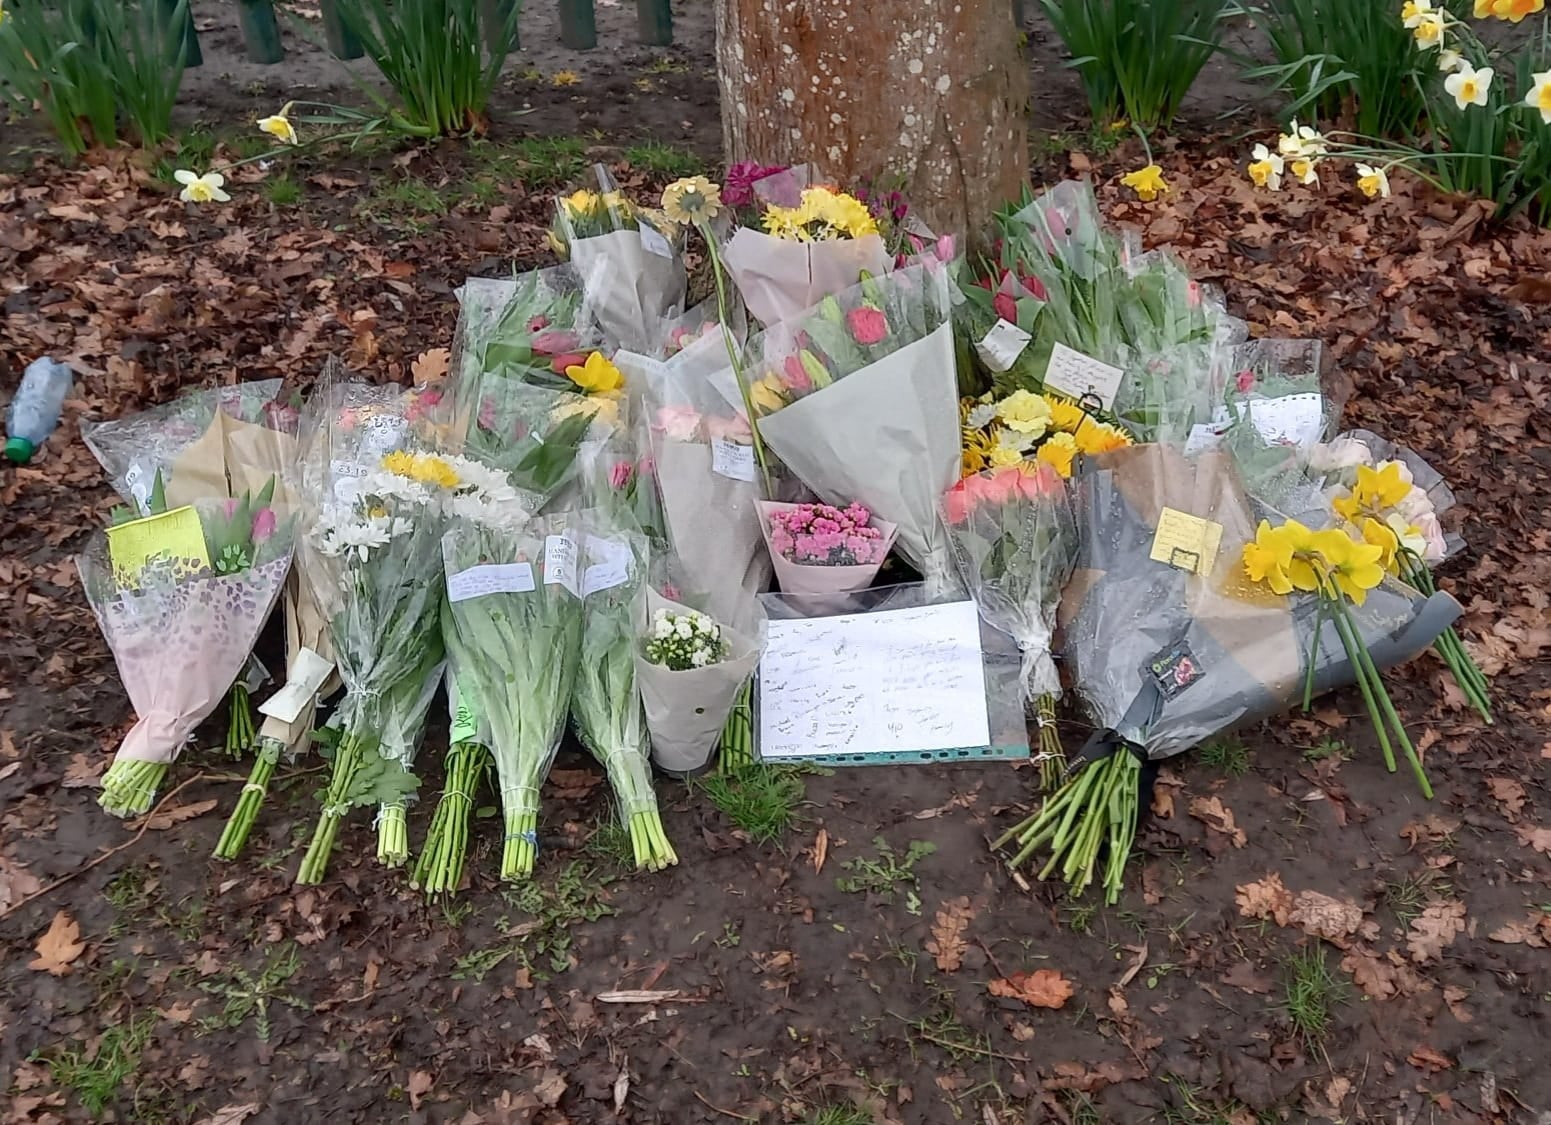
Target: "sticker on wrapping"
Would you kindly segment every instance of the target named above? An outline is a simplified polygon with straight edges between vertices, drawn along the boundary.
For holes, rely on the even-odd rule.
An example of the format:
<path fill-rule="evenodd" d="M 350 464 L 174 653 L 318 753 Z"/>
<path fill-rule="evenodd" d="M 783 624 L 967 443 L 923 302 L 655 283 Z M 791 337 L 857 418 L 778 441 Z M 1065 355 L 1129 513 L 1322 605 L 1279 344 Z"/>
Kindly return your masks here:
<path fill-rule="evenodd" d="M 508 564 L 490 564 L 478 565 L 447 576 L 448 601 L 455 603 L 497 593 L 523 593 L 535 590 L 535 583 L 531 564 L 524 562 Z"/>
<path fill-rule="evenodd" d="M 257 709 L 260 713 L 287 723 L 295 722 L 303 710 L 314 698 L 333 668 L 333 664 L 305 645 L 297 651 L 289 666 L 286 684 Z"/>
<path fill-rule="evenodd" d="M 629 580 L 633 554 L 629 543 L 623 540 L 590 536 L 585 542 L 586 567 L 583 575 L 582 594 L 586 596 L 618 586 Z"/>
<path fill-rule="evenodd" d="M 210 561 L 202 527 L 197 511 L 191 506 L 184 506 L 166 512 L 110 527 L 107 531 L 109 555 L 118 585 L 138 585 L 141 572 L 154 560 L 171 559 L 192 570 L 208 569 Z"/>
<path fill-rule="evenodd" d="M 1032 339 L 1031 334 L 1011 322 L 999 318 L 997 322 L 975 346 L 978 355 L 991 371 L 1001 373 L 1010 369 Z"/>
<path fill-rule="evenodd" d="M 389 452 L 402 441 L 408 426 L 404 417 L 388 414 L 377 414 L 365 420 L 362 424 L 362 431 L 360 442 L 360 450 L 369 456 L 381 456 Z"/>
<path fill-rule="evenodd" d="M 369 473 L 366 465 L 352 460 L 336 459 L 331 462 L 330 471 L 334 499 L 341 504 L 354 504 L 361 496 L 362 479 Z"/>
<path fill-rule="evenodd" d="M 1102 409 L 1111 410 L 1124 374 L 1122 369 L 1099 361 L 1058 342 L 1054 346 L 1044 377 L 1044 389 L 1064 395 L 1080 403 L 1096 400 Z"/>
<path fill-rule="evenodd" d="M 639 227 L 639 232 L 642 249 L 651 254 L 671 259 L 673 255 L 672 246 L 664 236 L 656 230 L 642 222 Z"/>
<path fill-rule="evenodd" d="M 1325 404 L 1323 395 L 1311 392 L 1268 399 L 1251 399 L 1248 404 L 1250 420 L 1257 432 L 1269 444 L 1310 448 L 1323 437 L 1325 426 Z"/>
<path fill-rule="evenodd" d="M 1203 670 L 1186 642 L 1180 641 L 1156 656 L 1147 664 L 1146 671 L 1154 681 L 1165 700 L 1171 700 L 1203 676 Z"/>
<path fill-rule="evenodd" d="M 153 487 L 154 473 L 149 472 L 140 462 L 136 461 L 131 463 L 125 473 L 124 482 L 140 513 L 145 514 L 149 512 L 151 495 Z"/>
<path fill-rule="evenodd" d="M 1220 449 L 1223 443 L 1223 437 L 1231 426 L 1231 422 L 1201 423 L 1192 426 L 1184 448 L 1185 455 L 1192 456 Z"/>
<path fill-rule="evenodd" d="M 478 716 L 469 701 L 469 694 L 461 690 L 454 676 L 447 681 L 452 716 L 449 734 L 449 744 L 455 744 L 462 742 L 478 740 Z"/>
<path fill-rule="evenodd" d="M 578 581 L 578 545 L 569 535 L 547 535 L 543 568 L 543 580 L 546 585 L 560 584 L 574 596 L 580 596 Z"/>
<path fill-rule="evenodd" d="M 1202 576 L 1209 575 L 1215 563 L 1223 532 L 1221 524 L 1171 508 L 1162 508 L 1150 553 L 1150 559 Z"/>
<path fill-rule="evenodd" d="M 756 478 L 756 461 L 753 447 L 723 438 L 716 438 L 711 441 L 713 471 L 727 478 L 752 483 Z"/>

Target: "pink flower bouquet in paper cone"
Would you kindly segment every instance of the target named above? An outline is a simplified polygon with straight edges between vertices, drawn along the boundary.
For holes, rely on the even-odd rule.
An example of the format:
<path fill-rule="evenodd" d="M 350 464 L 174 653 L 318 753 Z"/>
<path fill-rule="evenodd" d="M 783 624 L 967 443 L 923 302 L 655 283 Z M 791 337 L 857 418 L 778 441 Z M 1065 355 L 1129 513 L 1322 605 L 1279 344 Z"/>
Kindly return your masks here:
<path fill-rule="evenodd" d="M 854 502 L 844 508 L 822 503 L 787 503 L 764 501 L 760 503 L 761 527 L 782 592 L 794 594 L 833 594 L 861 590 L 871 584 L 895 539 L 896 525 L 875 518 L 870 511 Z"/>

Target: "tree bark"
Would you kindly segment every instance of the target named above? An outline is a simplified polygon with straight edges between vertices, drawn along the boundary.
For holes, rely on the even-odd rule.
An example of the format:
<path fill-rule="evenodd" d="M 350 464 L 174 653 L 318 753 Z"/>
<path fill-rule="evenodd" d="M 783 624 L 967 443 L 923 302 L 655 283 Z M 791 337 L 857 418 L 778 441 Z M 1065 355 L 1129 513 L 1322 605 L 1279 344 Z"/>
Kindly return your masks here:
<path fill-rule="evenodd" d="M 938 233 L 970 233 L 983 224 L 991 209 L 1019 193 L 1027 168 L 1026 75 L 1008 0 L 901 0 L 869 8 L 860 0 L 716 0 L 718 65 L 725 150 L 729 161 L 753 159 L 769 163 L 813 163 L 845 187 L 878 178 L 895 178 L 917 212 Z"/>

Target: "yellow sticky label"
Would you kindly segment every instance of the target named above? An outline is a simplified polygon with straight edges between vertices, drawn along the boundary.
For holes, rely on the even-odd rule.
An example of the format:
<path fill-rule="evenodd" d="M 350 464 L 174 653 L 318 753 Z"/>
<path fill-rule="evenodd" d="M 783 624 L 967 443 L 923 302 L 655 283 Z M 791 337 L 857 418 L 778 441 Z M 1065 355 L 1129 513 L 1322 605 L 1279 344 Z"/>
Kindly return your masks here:
<path fill-rule="evenodd" d="M 1160 514 L 1150 556 L 1153 560 L 1203 576 L 1211 574 L 1221 542 L 1223 529 L 1221 524 L 1171 508 L 1163 508 Z"/>
<path fill-rule="evenodd" d="M 151 560 L 164 557 L 186 560 L 191 568 L 210 566 L 205 538 L 198 513 L 193 506 L 184 506 L 107 529 L 109 553 L 116 577 L 121 585 L 137 585 L 140 573 Z"/>

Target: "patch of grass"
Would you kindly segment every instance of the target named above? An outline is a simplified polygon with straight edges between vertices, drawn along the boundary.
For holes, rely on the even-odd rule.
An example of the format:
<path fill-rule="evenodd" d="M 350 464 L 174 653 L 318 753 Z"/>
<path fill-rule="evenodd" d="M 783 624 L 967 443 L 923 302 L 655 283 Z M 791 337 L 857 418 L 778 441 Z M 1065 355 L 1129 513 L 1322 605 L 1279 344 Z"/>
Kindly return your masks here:
<path fill-rule="evenodd" d="M 361 218 L 418 231 L 424 227 L 423 219 L 447 215 L 450 206 L 448 194 L 420 179 L 410 176 L 383 180 L 372 194 L 355 207 L 356 214 Z"/>
<path fill-rule="evenodd" d="M 875 1118 L 869 1113 L 853 1105 L 831 1104 L 814 1111 L 803 1118 L 803 1125 L 875 1125 Z"/>
<path fill-rule="evenodd" d="M 281 175 L 264 181 L 263 193 L 268 202 L 277 207 L 286 207 L 295 205 L 302 197 L 302 186 L 288 175 Z"/>
<path fill-rule="evenodd" d="M 1095 125 L 1084 131 L 1057 131 L 1031 136 L 1030 144 L 1033 155 L 1043 158 L 1054 158 L 1075 151 L 1101 158 L 1107 157 L 1117 149 L 1119 145 L 1134 134 L 1124 125 Z"/>
<path fill-rule="evenodd" d="M 179 167 L 189 168 L 198 171 L 205 171 L 214 155 L 218 140 L 214 133 L 200 126 L 195 126 L 178 134 L 175 139 L 176 148 L 172 158 Z"/>
<path fill-rule="evenodd" d="M 946 1051 L 955 1062 L 976 1057 L 985 1057 L 993 1054 L 989 1035 L 972 1031 L 956 1016 L 956 1006 L 952 992 L 938 990 L 931 1012 L 912 1021 L 895 1015 L 904 1022 L 911 1037 L 934 1045 Z"/>
<path fill-rule="evenodd" d="M 1352 750 L 1343 740 L 1327 736 L 1314 746 L 1303 750 L 1302 757 L 1307 761 L 1314 762 L 1332 758 L 1338 758 L 1343 761 L 1352 758 Z"/>
<path fill-rule="evenodd" d="M 859 857 L 845 862 L 842 866 L 850 875 L 836 879 L 837 888 L 848 893 L 877 894 L 892 903 L 897 886 L 905 884 L 912 893 L 918 884 L 914 869 L 917 862 L 935 852 L 937 846 L 928 841 L 912 840 L 903 856 L 893 851 L 884 837 L 878 835 L 873 841 L 878 858 Z"/>
<path fill-rule="evenodd" d="M 634 868 L 634 851 L 629 833 L 616 816 L 610 815 L 595 827 L 586 844 L 587 851 L 612 867 L 625 872 Z"/>
<path fill-rule="evenodd" d="M 1203 765 L 1218 770 L 1232 778 L 1241 777 L 1249 771 L 1249 752 L 1246 746 L 1238 739 L 1230 737 L 1214 740 L 1201 747 L 1198 751 L 1198 757 Z"/>
<path fill-rule="evenodd" d="M 645 73 L 657 75 L 679 73 L 687 73 L 689 69 L 688 65 L 664 55 L 655 57 L 646 65 L 642 69 Z"/>
<path fill-rule="evenodd" d="M 470 152 L 495 177 L 519 181 L 529 188 L 543 188 L 565 185 L 576 179 L 587 167 L 586 142 L 579 137 L 527 137 L 508 145 L 480 144 L 471 147 Z"/>
<path fill-rule="evenodd" d="M 1258 1115 L 1232 1097 L 1219 1101 L 1203 1088 L 1191 1084 L 1173 1075 L 1165 1075 L 1165 1082 L 1173 1091 L 1178 1104 L 1165 1107 L 1162 1120 L 1169 1125 L 1241 1125 L 1245 1121 L 1272 1122 L 1279 1120 L 1274 1114 Z"/>
<path fill-rule="evenodd" d="M 1428 870 L 1387 882 L 1384 889 L 1384 901 L 1402 926 L 1406 926 L 1423 912 L 1424 907 L 1430 899 L 1448 891 L 1448 884 L 1439 882 L 1437 872 Z"/>
<path fill-rule="evenodd" d="M 255 129 L 238 132 L 228 138 L 225 143 L 238 160 L 248 160 L 272 151 L 277 147 L 277 141 L 272 137 Z"/>
<path fill-rule="evenodd" d="M 1299 1036 L 1312 1045 L 1321 1042 L 1330 1029 L 1333 1008 L 1345 1000 L 1347 993 L 1345 982 L 1331 970 L 1323 948 L 1316 945 L 1291 955 L 1284 963 L 1286 972 L 1281 1006 Z"/>
<path fill-rule="evenodd" d="M 757 843 L 769 843 L 779 838 L 796 823 L 798 808 L 805 798 L 806 790 L 800 767 L 772 766 L 757 763 L 731 771 L 710 773 L 694 782 L 736 827 L 744 831 Z"/>
<path fill-rule="evenodd" d="M 1092 933 L 1092 920 L 1097 910 L 1097 903 L 1069 903 L 1063 907 L 1069 928 L 1078 933 L 1087 934 Z"/>
<path fill-rule="evenodd" d="M 1073 1125 L 1104 1125 L 1104 1119 L 1099 1109 L 1087 1095 L 1079 1092 L 1071 1091 L 1063 1100 L 1064 1108 L 1068 1117 Z"/>
<path fill-rule="evenodd" d="M 633 167 L 668 178 L 675 179 L 699 174 L 705 170 L 705 162 L 695 154 L 668 144 L 652 141 L 630 146 L 624 150 L 624 157 Z"/>
<path fill-rule="evenodd" d="M 154 898 L 154 878 L 148 868 L 137 865 L 133 865 L 116 874 L 103 888 L 104 899 L 113 907 L 115 916 L 109 928 L 109 938 L 117 938 L 123 935 L 137 918 L 148 911 Z"/>
<path fill-rule="evenodd" d="M 159 923 L 168 929 L 173 931 L 185 942 L 196 942 L 206 930 L 205 905 L 199 901 L 190 899 L 181 901 L 175 906 L 164 906 L 157 911 L 156 918 Z"/>
<path fill-rule="evenodd" d="M 156 1024 L 156 1013 L 147 1012 L 105 1029 L 94 1048 L 78 1041 L 56 1051 L 35 1053 L 31 1058 L 46 1065 L 55 1084 L 73 1094 L 94 1118 L 99 1118 L 117 1099 L 127 1080 L 138 1072 L 141 1054 Z"/>
<path fill-rule="evenodd" d="M 515 957 L 540 980 L 569 970 L 571 963 L 571 927 L 581 922 L 591 922 L 614 912 L 605 900 L 606 883 L 593 863 L 579 859 L 567 863 L 549 885 L 536 879 L 502 892 L 508 904 L 529 917 L 518 924 L 505 917 L 497 923 L 507 936 L 496 945 L 458 957 L 452 973 L 453 979 L 479 981 L 508 959 Z"/>
<path fill-rule="evenodd" d="M 200 983 L 201 990 L 223 1000 L 223 1008 L 216 1015 L 200 1019 L 198 1026 L 201 1033 L 239 1028 L 250 1019 L 254 1020 L 256 1037 L 262 1042 L 267 1042 L 271 1032 L 269 1009 L 271 1002 L 278 1002 L 300 1010 L 309 1010 L 309 1005 L 303 1000 L 282 991 L 282 987 L 299 969 L 299 958 L 295 944 L 287 942 L 266 950 L 263 966 L 256 976 L 240 965 L 235 965 L 212 979 Z"/>

